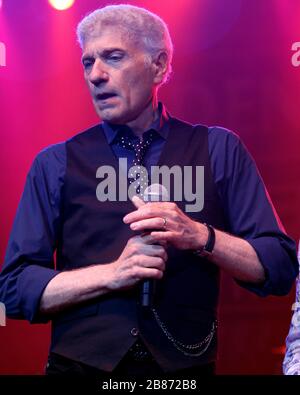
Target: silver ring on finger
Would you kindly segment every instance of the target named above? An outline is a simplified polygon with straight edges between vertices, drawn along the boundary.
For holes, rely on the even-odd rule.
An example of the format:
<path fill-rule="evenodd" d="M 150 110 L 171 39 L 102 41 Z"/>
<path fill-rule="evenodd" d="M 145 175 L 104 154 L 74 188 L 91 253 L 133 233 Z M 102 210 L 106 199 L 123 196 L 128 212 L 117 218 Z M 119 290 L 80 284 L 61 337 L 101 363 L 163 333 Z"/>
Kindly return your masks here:
<path fill-rule="evenodd" d="M 167 220 L 167 219 L 165 217 L 161 219 L 163 219 L 163 226 L 166 230 Z"/>

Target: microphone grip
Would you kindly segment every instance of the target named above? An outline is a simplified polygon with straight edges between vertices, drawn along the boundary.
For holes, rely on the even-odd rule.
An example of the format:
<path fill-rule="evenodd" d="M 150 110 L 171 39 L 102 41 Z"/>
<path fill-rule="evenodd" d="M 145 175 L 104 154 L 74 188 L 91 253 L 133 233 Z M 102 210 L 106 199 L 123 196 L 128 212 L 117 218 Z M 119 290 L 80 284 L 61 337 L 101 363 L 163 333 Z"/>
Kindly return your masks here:
<path fill-rule="evenodd" d="M 140 298 L 140 303 L 142 307 L 148 308 L 154 306 L 154 300 L 156 289 L 155 291 L 156 285 L 156 280 L 152 279 L 145 280 L 141 283 Z M 165 201 L 169 201 L 169 196 L 168 191 L 163 185 L 159 184 L 152 184 L 146 188 L 144 192 L 144 202 L 158 201 L 160 202 Z M 150 229 L 147 233 L 151 233 Z"/>
<path fill-rule="evenodd" d="M 152 279 L 148 280 L 144 280 L 142 283 L 142 287 L 140 295 L 140 302 L 142 307 L 152 307 L 154 302 L 154 298 L 155 292 L 156 281 Z"/>

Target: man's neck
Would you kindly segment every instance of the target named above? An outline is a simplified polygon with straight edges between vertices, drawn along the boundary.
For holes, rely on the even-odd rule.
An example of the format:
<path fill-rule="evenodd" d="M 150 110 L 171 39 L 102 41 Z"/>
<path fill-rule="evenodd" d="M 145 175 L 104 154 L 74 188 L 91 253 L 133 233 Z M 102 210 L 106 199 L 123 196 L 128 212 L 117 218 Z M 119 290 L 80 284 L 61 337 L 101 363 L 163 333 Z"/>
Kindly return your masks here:
<path fill-rule="evenodd" d="M 150 128 L 150 127 L 157 118 L 158 116 L 158 102 L 157 97 L 153 97 L 152 99 L 144 110 L 142 114 L 132 121 L 128 122 L 127 125 L 132 131 L 135 135 L 141 138 L 144 132 Z"/>

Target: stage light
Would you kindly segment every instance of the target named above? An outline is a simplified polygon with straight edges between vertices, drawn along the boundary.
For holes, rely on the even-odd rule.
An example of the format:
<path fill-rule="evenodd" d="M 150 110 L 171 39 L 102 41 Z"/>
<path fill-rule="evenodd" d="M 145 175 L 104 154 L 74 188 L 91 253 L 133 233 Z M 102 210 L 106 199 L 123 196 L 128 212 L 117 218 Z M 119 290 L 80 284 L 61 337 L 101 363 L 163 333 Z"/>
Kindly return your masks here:
<path fill-rule="evenodd" d="M 2 0 L 0 0 L 0 11 L 2 7 Z"/>
<path fill-rule="evenodd" d="M 48 0 L 51 6 L 56 9 L 59 10 L 65 10 L 69 8 L 73 5 L 75 0 Z M 1 1 L 3 0 L 0 0 Z"/>

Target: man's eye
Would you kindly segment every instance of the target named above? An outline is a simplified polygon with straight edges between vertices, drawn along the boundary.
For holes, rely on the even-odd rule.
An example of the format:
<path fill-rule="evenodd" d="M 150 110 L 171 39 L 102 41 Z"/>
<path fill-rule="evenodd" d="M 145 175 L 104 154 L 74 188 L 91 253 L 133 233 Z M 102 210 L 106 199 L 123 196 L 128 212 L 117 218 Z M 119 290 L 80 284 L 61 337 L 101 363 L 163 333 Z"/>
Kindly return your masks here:
<path fill-rule="evenodd" d="M 123 57 L 123 55 L 119 54 L 113 54 L 115 55 L 110 55 L 108 59 L 114 62 L 120 61 Z"/>
<path fill-rule="evenodd" d="M 83 64 L 84 69 L 87 70 L 91 68 L 93 64 L 92 61 L 84 61 Z"/>

